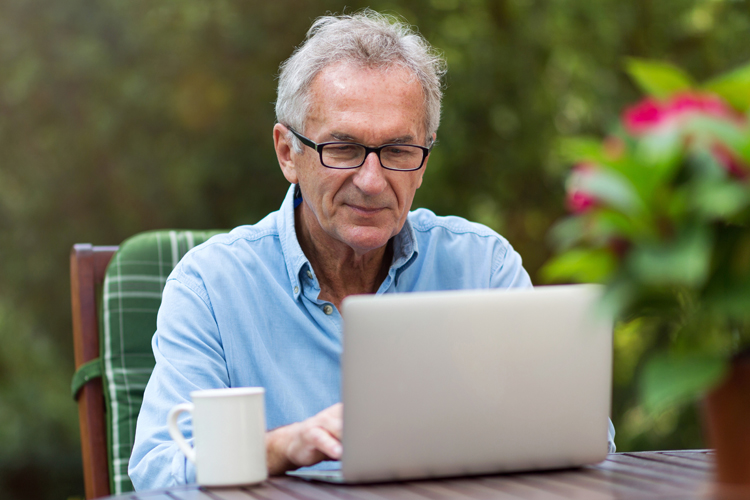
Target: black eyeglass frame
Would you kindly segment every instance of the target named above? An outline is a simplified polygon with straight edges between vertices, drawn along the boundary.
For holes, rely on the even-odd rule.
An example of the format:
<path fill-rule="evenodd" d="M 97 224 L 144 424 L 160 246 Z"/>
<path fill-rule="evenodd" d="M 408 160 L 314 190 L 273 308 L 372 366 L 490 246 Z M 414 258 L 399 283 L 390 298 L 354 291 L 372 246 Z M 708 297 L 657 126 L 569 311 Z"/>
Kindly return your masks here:
<path fill-rule="evenodd" d="M 363 165 L 370 153 L 375 153 L 382 168 L 393 171 L 405 172 L 420 170 L 423 166 L 427 157 L 435 143 L 433 143 L 429 148 L 413 144 L 386 144 L 373 148 L 367 146 L 359 143 L 343 141 L 336 141 L 321 143 L 317 143 L 299 133 L 289 126 L 285 127 L 305 145 L 318 152 L 320 158 L 320 162 L 324 167 L 339 170 L 353 169 L 361 167 Z M 362 146 L 365 150 L 365 154 L 361 163 L 355 166 L 341 167 L 333 167 L 325 164 L 323 160 L 323 147 L 330 145 L 335 145 L 340 144 Z M 421 162 L 418 167 L 409 169 L 400 169 L 388 167 L 383 164 L 380 156 L 381 150 L 387 147 L 393 147 L 395 146 L 407 146 L 419 148 L 423 154 Z"/>

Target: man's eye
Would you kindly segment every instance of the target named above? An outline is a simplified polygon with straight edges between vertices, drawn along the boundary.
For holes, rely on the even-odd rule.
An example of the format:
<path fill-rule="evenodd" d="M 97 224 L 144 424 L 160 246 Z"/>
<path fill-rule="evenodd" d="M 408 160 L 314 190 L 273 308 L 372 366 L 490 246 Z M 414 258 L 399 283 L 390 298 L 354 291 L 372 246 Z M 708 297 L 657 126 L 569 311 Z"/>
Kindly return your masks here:
<path fill-rule="evenodd" d="M 385 153 L 389 156 L 393 157 L 402 156 L 409 156 L 417 154 L 418 150 L 414 147 L 404 146 L 401 147 L 397 146 L 390 146 L 384 149 L 384 153 Z"/>
<path fill-rule="evenodd" d="M 332 145 L 327 145 L 324 149 L 325 154 L 339 156 L 343 155 L 347 155 L 358 154 L 361 148 L 354 144 L 330 144 Z"/>

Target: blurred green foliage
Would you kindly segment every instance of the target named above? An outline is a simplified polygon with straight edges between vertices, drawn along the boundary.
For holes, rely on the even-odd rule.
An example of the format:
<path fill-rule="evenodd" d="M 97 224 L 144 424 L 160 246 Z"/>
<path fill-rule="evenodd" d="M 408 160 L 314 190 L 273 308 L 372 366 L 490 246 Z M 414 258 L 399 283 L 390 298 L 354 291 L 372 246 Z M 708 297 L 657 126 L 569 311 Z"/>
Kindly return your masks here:
<path fill-rule="evenodd" d="M 553 281 L 562 278 L 585 282 L 593 278 L 608 285 L 603 304 L 621 318 L 649 318 L 649 334 L 659 336 L 661 348 L 652 353 L 640 376 L 641 401 L 647 411 L 658 414 L 673 405 L 697 399 L 725 378 L 732 355 L 747 349 L 750 343 L 750 182 L 750 63 L 700 85 L 674 65 L 630 57 L 627 70 L 648 97 L 625 110 L 621 125 L 605 139 L 575 138 L 562 141 L 573 166 L 567 180 L 568 204 L 573 213 L 555 224 L 551 231 L 559 253 L 542 268 L 542 276 Z"/>
<path fill-rule="evenodd" d="M 750 6 L 745 0 L 597 0 L 387 0 L 340 2 L 329 0 L 226 1 L 6 0 L 0 3 L 0 238 L 0 497 L 5 498 L 57 498 L 82 495 L 76 409 L 67 392 L 73 369 L 67 256 L 72 243 L 116 244 L 136 232 L 156 228 L 218 228 L 254 222 L 279 205 L 286 187 L 275 160 L 271 139 L 276 68 L 302 40 L 312 20 L 321 14 L 365 7 L 400 13 L 446 54 L 449 64 L 443 120 L 427 175 L 414 203 L 442 214 L 457 214 L 482 222 L 503 233 L 523 256 L 533 277 L 548 255 L 545 233 L 563 211 L 562 164 L 555 146 L 560 135 L 601 133 L 617 120 L 619 110 L 638 95 L 621 68 L 625 55 L 671 61 L 701 80 L 750 59 Z M 701 446 L 695 411 L 648 416 L 635 404 L 633 374 L 653 346 L 637 325 L 629 324 L 616 333 L 614 417 L 619 450 Z"/>

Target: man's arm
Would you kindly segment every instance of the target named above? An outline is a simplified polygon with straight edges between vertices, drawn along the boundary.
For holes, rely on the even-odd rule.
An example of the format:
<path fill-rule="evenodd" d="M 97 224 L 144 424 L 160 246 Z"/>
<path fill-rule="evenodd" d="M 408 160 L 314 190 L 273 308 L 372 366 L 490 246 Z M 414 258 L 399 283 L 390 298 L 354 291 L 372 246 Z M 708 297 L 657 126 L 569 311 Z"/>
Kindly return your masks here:
<path fill-rule="evenodd" d="M 170 279 L 165 287 L 157 322 L 157 332 L 152 343 L 157 363 L 147 386 L 138 420 L 135 442 L 129 466 L 129 473 L 136 489 L 150 489 L 195 481 L 195 469 L 173 442 L 167 430 L 166 415 L 173 406 L 190 400 L 189 393 L 194 390 L 227 387 L 231 385 L 222 341 L 210 302 L 204 291 L 194 283 Z M 267 433 L 267 455 L 270 474 L 278 474 L 290 469 L 313 464 L 326 459 L 340 458 L 341 418 L 341 404 L 335 405 L 304 421 L 278 428 Z M 180 419 L 180 428 L 191 443 L 192 434 L 188 415 Z"/>
<path fill-rule="evenodd" d="M 134 446 L 129 464 L 129 474 L 137 490 L 171 486 L 195 481 L 195 467 L 177 447 L 169 435 L 166 418 L 171 408 L 178 404 L 190 401 L 190 392 L 194 390 L 226 387 L 230 386 L 223 347 L 215 320 L 208 299 L 194 286 L 187 286 L 176 279 L 169 279 L 164 288 L 162 304 L 157 317 L 157 330 L 152 342 L 156 364 L 146 388 L 137 423 Z M 189 415 L 183 415 L 179 421 L 180 429 L 192 445 L 192 435 Z"/>
<path fill-rule="evenodd" d="M 523 267 L 521 257 L 508 243 L 503 240 L 504 244 L 501 248 L 496 247 L 495 256 L 492 263 L 491 279 L 490 288 L 524 288 L 531 287 L 532 285 L 529 275 Z"/>

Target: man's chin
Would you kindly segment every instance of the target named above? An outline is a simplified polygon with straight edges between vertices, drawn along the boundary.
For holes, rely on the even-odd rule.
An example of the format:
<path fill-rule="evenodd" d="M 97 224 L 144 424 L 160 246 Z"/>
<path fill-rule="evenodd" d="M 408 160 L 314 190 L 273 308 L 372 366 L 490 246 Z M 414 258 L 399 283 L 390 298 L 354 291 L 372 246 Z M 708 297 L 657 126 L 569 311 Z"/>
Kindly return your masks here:
<path fill-rule="evenodd" d="M 359 226 L 351 231 L 341 240 L 359 254 L 364 254 L 384 247 L 388 242 L 392 235 L 391 231 L 383 230 L 382 228 L 364 227 Z"/>

